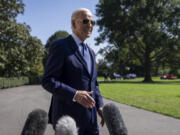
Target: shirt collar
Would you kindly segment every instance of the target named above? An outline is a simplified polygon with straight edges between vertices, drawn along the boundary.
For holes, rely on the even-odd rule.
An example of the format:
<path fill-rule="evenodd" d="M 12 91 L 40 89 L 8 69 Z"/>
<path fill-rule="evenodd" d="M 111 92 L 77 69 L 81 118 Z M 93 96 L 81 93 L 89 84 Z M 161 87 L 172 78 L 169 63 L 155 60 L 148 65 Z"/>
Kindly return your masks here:
<path fill-rule="evenodd" d="M 73 38 L 74 39 L 76 44 L 79 46 L 81 45 L 79 44 L 83 42 L 73 33 L 71 34 Z"/>

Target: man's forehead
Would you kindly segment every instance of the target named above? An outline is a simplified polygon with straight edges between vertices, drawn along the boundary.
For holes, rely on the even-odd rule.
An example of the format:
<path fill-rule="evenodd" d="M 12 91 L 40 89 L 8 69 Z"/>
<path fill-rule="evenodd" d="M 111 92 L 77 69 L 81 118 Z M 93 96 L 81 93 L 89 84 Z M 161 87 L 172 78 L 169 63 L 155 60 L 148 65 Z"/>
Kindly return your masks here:
<path fill-rule="evenodd" d="M 93 17 L 92 13 L 87 11 L 80 11 L 79 14 L 83 16 L 86 16 Z"/>

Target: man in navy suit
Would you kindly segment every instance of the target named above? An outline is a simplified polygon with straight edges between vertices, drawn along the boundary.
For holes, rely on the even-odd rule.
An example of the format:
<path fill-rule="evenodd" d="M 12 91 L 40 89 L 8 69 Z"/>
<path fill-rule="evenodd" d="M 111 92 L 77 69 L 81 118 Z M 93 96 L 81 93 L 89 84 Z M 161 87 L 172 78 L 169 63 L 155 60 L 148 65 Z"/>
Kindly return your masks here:
<path fill-rule="evenodd" d="M 97 72 L 96 68 L 95 55 L 93 51 L 88 46 L 85 42 L 86 38 L 90 37 L 93 29 L 94 22 L 92 13 L 88 9 L 82 8 L 77 10 L 72 14 L 71 18 L 72 30 L 72 34 L 66 38 L 55 41 L 51 46 L 44 73 L 42 86 L 48 91 L 52 94 L 52 99 L 50 108 L 49 113 L 49 121 L 53 126 L 55 128 L 57 121 L 60 117 L 64 115 L 68 115 L 75 119 L 77 125 L 79 129 L 79 135 L 99 135 L 99 128 L 97 122 L 97 116 L 97 111 L 101 119 L 101 125 L 104 126 L 104 121 L 102 113 L 103 102 L 102 97 L 99 90 L 97 80 Z"/>

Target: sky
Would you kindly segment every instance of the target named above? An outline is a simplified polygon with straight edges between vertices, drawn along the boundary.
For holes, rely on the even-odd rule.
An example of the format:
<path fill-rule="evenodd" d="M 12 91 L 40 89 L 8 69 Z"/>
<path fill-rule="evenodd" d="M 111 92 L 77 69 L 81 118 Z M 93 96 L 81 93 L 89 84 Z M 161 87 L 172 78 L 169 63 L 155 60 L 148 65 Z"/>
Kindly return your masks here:
<path fill-rule="evenodd" d="M 26 22 L 25 23 L 31 27 L 31 35 L 37 37 L 41 40 L 43 44 L 47 44 L 46 43 L 49 37 L 57 31 L 62 30 L 66 31 L 70 34 L 72 33 L 71 28 L 71 15 L 76 9 L 81 8 L 86 8 L 90 10 L 94 16 L 94 19 L 97 20 L 96 13 L 95 8 L 96 10 L 96 4 L 98 4 L 99 0 L 22 0 L 25 5 L 25 10 L 23 15 L 18 15 L 17 20 L 17 22 L 22 23 Z M 97 53 L 100 48 L 105 47 L 105 43 L 98 46 L 95 46 L 95 42 L 94 38 L 99 36 L 98 35 L 98 26 L 95 26 L 93 31 L 91 37 L 86 40 L 86 41 L 91 48 Z M 97 57 L 100 58 L 100 56 Z"/>

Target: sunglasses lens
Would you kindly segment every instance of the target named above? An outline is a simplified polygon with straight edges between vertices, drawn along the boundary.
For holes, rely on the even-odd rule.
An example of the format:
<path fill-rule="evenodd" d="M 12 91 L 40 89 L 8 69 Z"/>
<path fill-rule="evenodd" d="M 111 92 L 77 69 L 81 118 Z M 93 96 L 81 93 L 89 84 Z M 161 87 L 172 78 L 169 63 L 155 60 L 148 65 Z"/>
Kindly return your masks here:
<path fill-rule="evenodd" d="M 88 24 L 89 22 L 94 26 L 95 25 L 95 21 L 87 19 L 84 19 L 83 22 L 83 24 Z"/>
<path fill-rule="evenodd" d="M 83 24 L 88 24 L 89 20 L 88 19 L 84 19 L 83 22 Z"/>
<path fill-rule="evenodd" d="M 94 27 L 95 24 L 95 21 L 91 21 L 91 23 Z"/>

